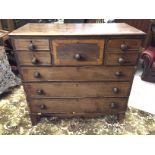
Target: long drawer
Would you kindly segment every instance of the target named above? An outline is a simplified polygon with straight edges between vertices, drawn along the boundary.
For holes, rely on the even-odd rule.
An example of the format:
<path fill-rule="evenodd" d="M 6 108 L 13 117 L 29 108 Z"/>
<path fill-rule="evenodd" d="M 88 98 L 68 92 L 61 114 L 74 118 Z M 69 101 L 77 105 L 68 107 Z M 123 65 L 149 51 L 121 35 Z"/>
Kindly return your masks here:
<path fill-rule="evenodd" d="M 35 113 L 68 113 L 72 114 L 81 113 L 105 113 L 103 114 L 110 113 L 117 113 L 123 111 L 125 111 L 127 106 L 127 98 L 85 98 L 83 99 L 32 99 L 31 102 L 30 107 L 32 112 Z"/>
<path fill-rule="evenodd" d="M 16 52 L 17 58 L 18 56 L 19 64 L 22 65 L 50 65 L 51 63 L 51 57 L 50 52 L 34 52 L 20 51 L 21 52 Z"/>
<path fill-rule="evenodd" d="M 25 83 L 24 85 L 26 89 L 29 96 L 30 97 L 127 97 L 129 94 L 130 83 L 128 82 L 53 82 L 49 83 L 45 82 L 46 83 Z"/>
<path fill-rule="evenodd" d="M 126 67 L 122 66 L 111 67 L 97 66 L 82 66 L 80 67 L 22 67 L 21 70 L 24 80 L 25 81 L 101 81 L 113 81 L 111 80 L 119 81 L 123 81 L 121 80 L 127 81 L 131 80 L 132 77 L 135 70 L 134 67 L 130 66 Z"/>

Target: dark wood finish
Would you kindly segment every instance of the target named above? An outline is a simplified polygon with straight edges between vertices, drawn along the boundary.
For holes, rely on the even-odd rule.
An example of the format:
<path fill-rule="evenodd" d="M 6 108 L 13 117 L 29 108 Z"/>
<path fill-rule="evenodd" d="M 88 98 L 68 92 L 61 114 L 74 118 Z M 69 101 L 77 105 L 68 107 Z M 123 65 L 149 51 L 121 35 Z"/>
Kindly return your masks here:
<path fill-rule="evenodd" d="M 0 26 L 1 28 L 10 32 L 14 30 L 15 29 L 15 25 L 13 19 L 0 19 Z"/>
<path fill-rule="evenodd" d="M 107 52 L 105 55 L 105 61 L 104 61 L 106 65 L 136 65 L 139 54 L 138 52 L 132 52 L 128 53 L 130 52 L 120 53 L 122 52 L 118 53 L 113 53 L 115 52 L 111 53 L 113 52 L 109 53 Z"/>
<path fill-rule="evenodd" d="M 16 39 L 15 38 L 14 43 L 16 50 L 26 50 L 30 51 L 45 50 L 49 50 L 49 40 L 47 39 L 33 39 L 29 38 L 31 39 Z M 30 47 L 31 46 L 34 46 L 33 48 L 31 47 L 31 50 Z"/>
<path fill-rule="evenodd" d="M 28 95 L 31 97 L 127 97 L 128 95 L 130 85 L 129 82 L 81 82 L 83 83 L 77 82 L 65 82 L 61 83 L 55 82 L 53 83 L 32 83 L 34 84 L 28 83 L 24 84 L 25 88 L 30 91 L 28 91 Z M 116 92 L 114 92 L 113 89 L 116 88 L 119 90 Z"/>
<path fill-rule="evenodd" d="M 20 65 L 50 65 L 51 63 L 51 57 L 50 52 L 34 52 L 20 51 L 21 52 L 17 52 L 16 54 L 19 60 Z"/>
<path fill-rule="evenodd" d="M 4 41 L 8 39 L 8 33 L 10 32 L 0 29 L 0 46 L 4 46 Z"/>
<path fill-rule="evenodd" d="M 39 121 L 41 117 L 57 117 L 61 118 L 68 117 L 93 117 L 102 116 L 106 114 L 113 114 L 117 115 L 119 119 L 124 117 L 127 106 L 127 102 L 130 92 L 134 72 L 141 46 L 145 33 L 126 24 L 122 23 L 123 24 L 28 24 L 14 31 L 10 34 L 18 62 L 19 69 L 23 82 L 30 111 L 30 115 L 33 126 Z"/>
<path fill-rule="evenodd" d="M 88 64 L 86 65 L 93 64 L 102 64 L 104 47 L 104 40 L 96 40 L 98 39 L 93 40 L 89 39 L 90 40 L 75 40 L 71 39 L 73 40 L 52 40 L 53 53 L 54 57 L 54 64 L 59 65 L 73 65 L 84 64 L 82 65 Z"/>
<path fill-rule="evenodd" d="M 119 112 L 117 111 L 121 112 L 125 110 L 126 110 L 127 106 L 126 101 L 127 103 L 127 98 L 90 98 L 87 98 L 83 99 L 32 99 L 30 106 L 31 109 L 33 113 L 68 113 L 72 114 L 84 112 L 82 113 L 108 113 Z M 113 104 L 117 105 L 114 107 L 112 107 Z"/>
<path fill-rule="evenodd" d="M 109 67 L 99 66 L 101 67 L 95 66 L 83 66 L 79 67 L 50 67 L 52 68 L 46 67 L 22 67 L 21 70 L 22 76 L 23 74 L 24 81 L 103 81 L 129 81 L 132 77 L 135 70 L 134 67 L 128 66 L 130 67 L 118 66 L 113 67 Z M 34 74 L 36 74 L 39 73 L 40 75 L 38 78 L 34 77 Z M 110 69 L 110 74 L 109 72 Z"/>
<path fill-rule="evenodd" d="M 117 118 L 120 123 L 123 123 L 123 121 L 125 117 L 125 113 L 124 112 L 122 113 L 117 114 Z"/>
<path fill-rule="evenodd" d="M 36 125 L 38 121 L 39 122 L 40 121 L 41 117 L 40 115 L 32 114 L 31 112 L 30 116 L 30 120 L 31 118 L 32 125 Z"/>

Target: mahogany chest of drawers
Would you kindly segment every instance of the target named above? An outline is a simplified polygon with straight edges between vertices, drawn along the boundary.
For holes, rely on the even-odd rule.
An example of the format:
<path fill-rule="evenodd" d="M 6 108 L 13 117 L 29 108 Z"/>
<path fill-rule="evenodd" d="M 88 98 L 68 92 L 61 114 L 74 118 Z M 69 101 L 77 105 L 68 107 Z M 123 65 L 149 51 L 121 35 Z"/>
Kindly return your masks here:
<path fill-rule="evenodd" d="M 124 23 L 113 23 L 109 24 L 27 24 L 9 34 L 12 40 L 20 73 L 23 83 L 24 89 L 26 93 L 27 100 L 29 107 L 32 124 L 36 124 L 42 116 L 61 117 L 92 117 L 101 116 L 107 114 L 117 115 L 119 119 L 124 117 L 127 107 L 127 103 L 138 58 L 141 47 L 145 34 L 145 33 Z"/>

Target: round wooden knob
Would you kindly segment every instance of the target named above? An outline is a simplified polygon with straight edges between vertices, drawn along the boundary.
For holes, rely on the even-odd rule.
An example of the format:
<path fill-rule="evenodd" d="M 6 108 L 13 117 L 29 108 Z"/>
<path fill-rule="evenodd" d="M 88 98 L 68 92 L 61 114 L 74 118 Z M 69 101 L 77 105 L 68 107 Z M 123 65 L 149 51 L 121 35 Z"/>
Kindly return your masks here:
<path fill-rule="evenodd" d="M 121 47 L 120 47 L 122 51 L 124 51 L 128 50 L 128 45 L 126 44 L 121 44 Z"/>
<path fill-rule="evenodd" d="M 122 74 L 122 72 L 118 71 L 115 73 L 115 76 L 120 77 Z"/>
<path fill-rule="evenodd" d="M 35 72 L 34 75 L 35 78 L 40 78 L 41 76 L 42 75 L 38 72 Z"/>
<path fill-rule="evenodd" d="M 114 93 L 118 93 L 119 91 L 119 89 L 115 87 L 114 86 L 113 91 Z"/>
<path fill-rule="evenodd" d="M 36 50 L 35 49 L 35 45 L 33 45 L 32 41 L 31 41 L 28 46 L 28 49 L 32 51 Z"/>
<path fill-rule="evenodd" d="M 39 90 L 36 90 L 36 93 L 39 95 L 41 95 L 45 92 L 41 89 L 37 89 Z"/>
<path fill-rule="evenodd" d="M 74 57 L 76 60 L 80 60 L 81 59 L 81 55 L 78 53 L 77 54 L 76 53 Z"/>
<path fill-rule="evenodd" d="M 41 108 L 39 109 L 43 109 L 41 110 L 46 109 L 46 105 L 42 104 L 38 106 Z"/>
<path fill-rule="evenodd" d="M 112 108 L 110 109 L 114 109 L 118 108 L 118 107 L 117 103 L 113 102 L 112 102 L 110 106 Z"/>
<path fill-rule="evenodd" d="M 118 60 L 118 61 L 120 64 L 124 64 L 125 61 L 121 56 Z"/>
<path fill-rule="evenodd" d="M 32 60 L 32 64 L 37 64 L 39 62 L 37 58 L 35 57 L 33 57 Z"/>

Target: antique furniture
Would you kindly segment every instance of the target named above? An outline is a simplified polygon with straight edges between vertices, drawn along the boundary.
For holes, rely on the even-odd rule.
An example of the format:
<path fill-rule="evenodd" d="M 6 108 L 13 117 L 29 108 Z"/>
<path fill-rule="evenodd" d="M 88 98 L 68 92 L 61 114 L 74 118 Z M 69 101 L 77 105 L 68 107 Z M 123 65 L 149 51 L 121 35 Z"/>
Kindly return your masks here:
<path fill-rule="evenodd" d="M 30 111 L 30 116 L 33 124 L 37 123 L 41 117 L 45 116 L 62 117 L 74 117 L 78 116 L 83 117 L 90 117 L 101 116 L 107 114 L 116 114 L 119 120 L 124 117 L 127 107 L 127 103 L 138 58 L 142 43 L 145 33 L 124 23 L 113 23 L 109 24 L 28 24 L 10 33 L 20 72 Z"/>
<path fill-rule="evenodd" d="M 15 28 L 14 20 L 12 19 L 0 19 L 0 28 L 5 30 L 10 31 L 14 30 Z"/>
<path fill-rule="evenodd" d="M 8 33 L 10 32 L 0 29 L 0 46 L 4 46 L 5 39 L 6 41 L 8 38 Z"/>
<path fill-rule="evenodd" d="M 151 82 L 155 82 L 155 47 L 151 47 L 147 48 L 141 55 L 142 60 L 143 58 L 143 72 L 141 76 L 141 79 L 145 81 Z"/>

